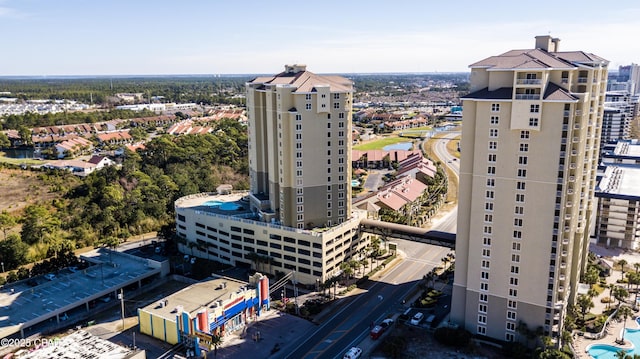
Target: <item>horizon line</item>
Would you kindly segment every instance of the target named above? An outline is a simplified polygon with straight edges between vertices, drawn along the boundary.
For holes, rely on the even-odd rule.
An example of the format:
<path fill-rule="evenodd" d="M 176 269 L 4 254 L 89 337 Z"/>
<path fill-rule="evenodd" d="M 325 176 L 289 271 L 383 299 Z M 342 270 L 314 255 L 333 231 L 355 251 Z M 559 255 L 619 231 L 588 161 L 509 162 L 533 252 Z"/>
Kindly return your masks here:
<path fill-rule="evenodd" d="M 75 74 L 37 75 L 0 75 L 0 78 L 21 78 L 42 79 L 65 78 L 120 78 L 143 77 L 210 77 L 243 76 L 254 76 L 273 75 L 273 73 L 214 73 L 190 74 L 186 73 L 164 74 L 89 74 L 79 75 Z M 315 73 L 321 75 L 423 75 L 464 74 L 469 74 L 471 71 L 455 71 L 431 72 L 410 71 L 406 72 L 335 72 Z"/>

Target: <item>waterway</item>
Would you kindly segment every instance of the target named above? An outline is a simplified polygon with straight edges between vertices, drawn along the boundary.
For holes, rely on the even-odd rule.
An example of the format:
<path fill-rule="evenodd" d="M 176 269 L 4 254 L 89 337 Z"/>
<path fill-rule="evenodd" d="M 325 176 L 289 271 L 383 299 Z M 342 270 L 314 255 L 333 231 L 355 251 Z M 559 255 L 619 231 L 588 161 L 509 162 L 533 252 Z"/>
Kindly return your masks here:
<path fill-rule="evenodd" d="M 1 148 L 0 153 L 3 153 L 5 157 L 21 159 L 32 158 L 34 158 L 34 149 L 32 148 L 11 148 L 9 149 L 2 149 Z"/>

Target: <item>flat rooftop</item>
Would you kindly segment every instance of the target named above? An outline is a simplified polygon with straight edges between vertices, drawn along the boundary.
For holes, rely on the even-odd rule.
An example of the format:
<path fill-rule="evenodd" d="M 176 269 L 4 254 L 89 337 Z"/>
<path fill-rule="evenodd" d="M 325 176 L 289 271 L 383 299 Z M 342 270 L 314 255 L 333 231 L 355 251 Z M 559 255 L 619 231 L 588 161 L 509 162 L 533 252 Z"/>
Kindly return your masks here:
<path fill-rule="evenodd" d="M 177 208 L 189 208 L 198 211 L 229 216 L 236 216 L 244 218 L 250 218 L 256 215 L 251 211 L 248 196 L 248 192 L 236 193 L 226 195 L 221 195 L 214 193 L 202 193 L 186 196 L 179 199 L 174 203 Z"/>
<path fill-rule="evenodd" d="M 175 320 L 177 313 L 176 307 L 181 306 L 183 311 L 193 315 L 201 309 L 210 307 L 219 300 L 225 301 L 230 298 L 231 293 L 237 293 L 241 291 L 245 288 L 255 288 L 247 283 L 232 278 L 224 277 L 212 278 L 192 285 L 170 295 L 155 303 L 151 304 L 142 309 L 148 312 L 166 319 Z"/>
<path fill-rule="evenodd" d="M 52 358 L 67 359 L 99 359 L 103 358 L 116 359 L 125 359 L 131 357 L 135 352 L 128 348 L 113 343 L 107 340 L 92 336 L 90 333 L 80 330 L 55 341 L 55 343 L 29 353 L 21 358 L 36 359 L 48 359 Z"/>
<path fill-rule="evenodd" d="M 633 197 L 640 198 L 640 168 L 621 166 L 607 166 L 605 172 L 600 181 L 596 189 L 597 197 L 613 197 L 617 198 L 628 197 Z"/>
<path fill-rule="evenodd" d="M 635 157 L 640 157 L 640 143 L 636 140 L 629 141 L 619 141 L 616 145 L 614 152 L 614 155 L 622 156 Z"/>
<path fill-rule="evenodd" d="M 37 281 L 38 285 L 31 287 L 24 281 L 4 286 L 0 289 L 0 339 L 18 332 L 22 328 L 26 328 L 62 314 L 85 303 L 113 293 L 120 288 L 161 272 L 161 263 L 106 249 L 101 248 L 82 255 L 83 259 L 93 264 L 88 268 L 74 272 L 67 269 L 59 271 L 51 281 L 40 277 Z"/>

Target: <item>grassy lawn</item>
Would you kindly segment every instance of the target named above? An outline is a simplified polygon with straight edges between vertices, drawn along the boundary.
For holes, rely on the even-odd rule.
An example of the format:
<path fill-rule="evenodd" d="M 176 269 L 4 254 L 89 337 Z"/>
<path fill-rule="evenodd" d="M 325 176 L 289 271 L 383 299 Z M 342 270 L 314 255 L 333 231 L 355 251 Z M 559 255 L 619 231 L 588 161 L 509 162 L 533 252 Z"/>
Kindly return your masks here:
<path fill-rule="evenodd" d="M 458 136 L 448 142 L 446 146 L 447 150 L 454 156 L 458 158 L 460 158 L 460 153 L 458 150 L 458 143 L 460 142 L 461 136 Z"/>
<path fill-rule="evenodd" d="M 447 196 L 446 200 L 447 204 L 441 208 L 446 210 L 449 206 L 453 206 L 457 205 L 458 181 L 458 177 L 452 170 L 445 166 L 447 174 L 448 179 L 449 179 Z M 426 154 L 431 160 L 436 161 L 441 161 L 441 159 L 435 156 L 434 146 L 437 142 L 436 140 L 444 136 L 443 134 L 439 134 L 428 140 L 424 144 L 424 150 Z M 458 157 L 461 155 L 457 151 L 457 143 L 460 137 L 456 137 L 457 140 L 452 140 L 447 143 L 447 148 L 449 152 Z M 452 144 L 453 148 L 450 147 Z"/>
<path fill-rule="evenodd" d="M 387 145 L 391 145 L 402 142 L 411 142 L 411 140 L 406 138 L 402 138 L 394 136 L 395 137 L 385 137 L 357 145 L 353 146 L 353 150 L 360 150 L 364 151 L 371 150 L 380 150 Z"/>

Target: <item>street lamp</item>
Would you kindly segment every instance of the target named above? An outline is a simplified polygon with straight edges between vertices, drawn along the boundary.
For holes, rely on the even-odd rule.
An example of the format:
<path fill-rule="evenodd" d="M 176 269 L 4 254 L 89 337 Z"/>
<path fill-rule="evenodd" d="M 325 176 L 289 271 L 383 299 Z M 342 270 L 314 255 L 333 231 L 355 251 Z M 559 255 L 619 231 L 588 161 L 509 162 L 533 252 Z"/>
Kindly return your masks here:
<path fill-rule="evenodd" d="M 5 262 L 1 262 L 2 272 L 5 272 L 4 263 Z"/>

